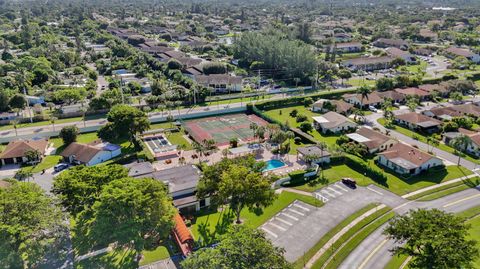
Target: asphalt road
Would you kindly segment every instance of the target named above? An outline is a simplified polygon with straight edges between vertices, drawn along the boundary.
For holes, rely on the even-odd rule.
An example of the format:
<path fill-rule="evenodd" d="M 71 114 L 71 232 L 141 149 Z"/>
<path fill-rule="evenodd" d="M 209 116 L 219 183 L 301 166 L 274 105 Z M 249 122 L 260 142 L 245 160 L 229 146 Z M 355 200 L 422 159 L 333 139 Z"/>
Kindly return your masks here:
<path fill-rule="evenodd" d="M 396 245 L 392 240 L 388 240 L 385 235 L 382 234 L 386 226 L 384 225 L 368 236 L 347 258 L 341 265 L 339 268 L 346 269 L 356 268 L 357 269 L 367 268 L 376 269 L 384 269 L 392 257 L 390 250 Z M 431 201 L 425 202 L 408 202 L 393 210 L 399 214 L 404 214 L 412 209 L 425 208 L 429 209 L 434 208 L 440 209 L 448 212 L 455 213 L 467 210 L 468 209 L 480 205 L 480 190 L 477 188 L 473 188 Z"/>

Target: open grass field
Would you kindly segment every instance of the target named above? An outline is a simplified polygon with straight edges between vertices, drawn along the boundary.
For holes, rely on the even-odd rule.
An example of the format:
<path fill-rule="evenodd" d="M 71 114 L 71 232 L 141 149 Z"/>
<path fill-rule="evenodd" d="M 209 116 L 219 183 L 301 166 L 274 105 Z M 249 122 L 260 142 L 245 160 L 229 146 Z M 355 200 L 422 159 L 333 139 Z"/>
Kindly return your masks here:
<path fill-rule="evenodd" d="M 474 217 L 466 222 L 466 223 L 471 225 L 471 227 L 469 231 L 469 239 L 473 239 L 477 241 L 477 248 L 480 248 L 480 215 L 476 215 L 478 216 Z M 474 268 L 480 268 L 480 258 L 478 257 L 477 257 L 473 264 L 474 266 Z"/>

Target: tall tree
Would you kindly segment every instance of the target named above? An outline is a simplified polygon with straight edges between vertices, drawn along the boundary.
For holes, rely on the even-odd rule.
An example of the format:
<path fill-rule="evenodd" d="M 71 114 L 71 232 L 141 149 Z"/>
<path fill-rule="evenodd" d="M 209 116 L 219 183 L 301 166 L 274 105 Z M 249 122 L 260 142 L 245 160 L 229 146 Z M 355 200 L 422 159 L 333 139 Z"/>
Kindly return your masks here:
<path fill-rule="evenodd" d="M 107 166 L 95 166 L 91 167 L 81 166 L 75 166 L 61 174 L 55 178 L 52 192 L 57 194 L 66 210 L 75 216 L 83 210 L 92 206 L 98 197 L 104 185 L 116 179 L 126 177 L 128 176 L 128 172 L 122 165 L 111 165 Z"/>
<path fill-rule="evenodd" d="M 451 214 L 437 209 L 427 210 L 425 209 L 411 210 L 409 214 L 395 217 L 390 223 L 384 232 L 389 238 L 394 240 L 399 244 L 391 250 L 394 254 L 411 256 L 412 260 L 409 264 L 409 268 L 437 268 L 441 269 L 456 268 L 471 268 L 473 260 L 478 256 L 479 252 L 476 246 L 476 242 L 472 240 L 467 240 L 468 230 L 469 226 L 464 223 L 462 219 Z"/>
<path fill-rule="evenodd" d="M 99 131 L 99 137 L 106 140 L 110 140 L 118 138 L 128 138 L 132 145 L 135 141 L 135 136 L 138 134 L 148 130 L 150 126 L 150 122 L 146 114 L 138 109 L 127 105 L 115 105 L 110 111 L 107 116 L 108 123 L 103 127 Z"/>
<path fill-rule="evenodd" d="M 234 226 L 229 232 L 222 236 L 219 244 L 214 248 L 204 248 L 199 250 L 182 262 L 182 268 L 189 269 L 224 269 L 228 268 L 245 269 L 281 269 L 294 268 L 284 259 L 283 254 L 284 250 L 277 247 L 273 246 L 271 242 L 267 239 L 262 231 L 244 226 Z"/>
<path fill-rule="evenodd" d="M 472 141 L 470 137 L 466 135 L 462 134 L 458 136 L 452 139 L 452 140 L 450 143 L 455 149 L 457 151 L 458 157 L 458 161 L 457 165 L 460 165 L 461 156 L 461 152 L 465 152 L 467 148 L 471 145 Z"/>
<path fill-rule="evenodd" d="M 118 247 L 128 247 L 134 249 L 139 253 L 146 248 L 149 248 L 155 245 L 162 239 L 167 237 L 173 226 L 173 218 L 176 211 L 169 196 L 166 185 L 154 179 L 136 179 L 127 177 L 114 180 L 104 186 L 92 207 L 91 212 L 85 211 L 81 213 L 80 219 L 86 218 L 88 221 L 82 221 L 86 226 L 81 229 L 89 232 L 89 239 L 94 241 L 95 243 L 105 245 L 111 243 L 116 242 Z"/>
<path fill-rule="evenodd" d="M 60 240 L 65 230 L 64 217 L 59 207 L 57 207 L 51 197 L 45 194 L 38 185 L 31 183 L 17 182 L 8 187 L 0 190 L 0 233 L 0 268 L 35 268 L 43 259 L 46 254 L 52 251 L 58 252 L 62 251 L 58 248 L 54 250 L 48 248 L 54 246 L 56 241 Z"/>

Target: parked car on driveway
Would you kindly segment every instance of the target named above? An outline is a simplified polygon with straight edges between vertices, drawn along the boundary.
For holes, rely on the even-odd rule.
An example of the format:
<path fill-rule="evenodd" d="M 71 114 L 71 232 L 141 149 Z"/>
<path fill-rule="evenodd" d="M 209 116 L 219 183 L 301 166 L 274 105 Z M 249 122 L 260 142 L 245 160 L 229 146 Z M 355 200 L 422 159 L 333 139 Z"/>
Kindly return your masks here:
<path fill-rule="evenodd" d="M 58 164 L 54 166 L 54 170 L 55 172 L 59 172 L 69 167 L 70 166 L 66 163 L 61 163 L 59 164 Z"/>
<path fill-rule="evenodd" d="M 342 183 L 346 185 L 348 187 L 354 189 L 356 188 L 356 181 L 350 178 L 342 178 Z"/>

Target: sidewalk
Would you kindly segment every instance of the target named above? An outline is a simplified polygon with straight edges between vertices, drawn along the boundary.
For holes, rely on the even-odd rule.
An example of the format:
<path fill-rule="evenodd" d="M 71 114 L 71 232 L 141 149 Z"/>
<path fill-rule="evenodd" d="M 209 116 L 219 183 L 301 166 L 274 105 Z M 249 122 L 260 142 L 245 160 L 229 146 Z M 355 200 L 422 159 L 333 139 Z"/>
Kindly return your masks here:
<path fill-rule="evenodd" d="M 407 198 L 415 195 L 421 193 L 438 188 L 439 188 L 443 186 L 457 182 L 459 182 L 467 179 L 472 178 L 479 176 L 478 174 L 474 173 L 473 174 L 466 176 L 450 180 L 442 183 L 427 187 L 421 189 L 404 195 L 400 197 L 407 199 L 405 198 Z"/>

